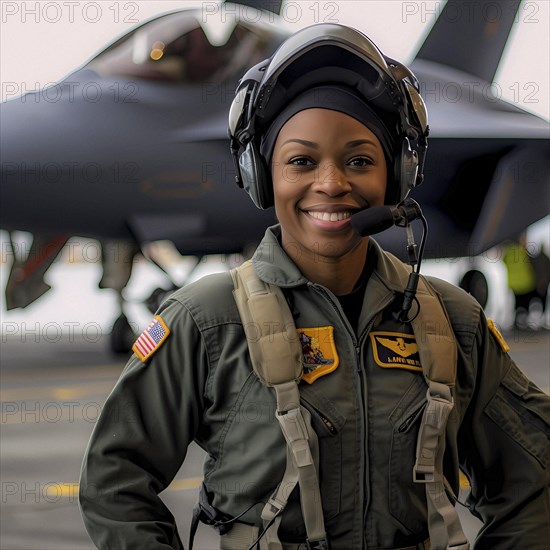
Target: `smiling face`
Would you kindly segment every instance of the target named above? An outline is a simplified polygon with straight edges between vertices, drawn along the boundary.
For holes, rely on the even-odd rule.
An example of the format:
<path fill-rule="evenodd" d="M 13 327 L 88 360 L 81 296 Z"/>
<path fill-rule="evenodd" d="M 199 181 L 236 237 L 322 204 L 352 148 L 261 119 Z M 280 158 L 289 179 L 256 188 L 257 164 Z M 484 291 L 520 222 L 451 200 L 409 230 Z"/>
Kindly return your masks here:
<path fill-rule="evenodd" d="M 299 112 L 285 123 L 276 139 L 272 160 L 272 174 L 276 215 L 282 227 L 282 245 L 295 261 L 300 257 L 314 257 L 338 260 L 367 244 L 367 238 L 361 238 L 351 225 L 351 216 L 354 211 L 384 204 L 387 175 L 386 163 L 382 147 L 375 134 L 354 118 L 342 113 L 326 109 L 314 108 Z"/>

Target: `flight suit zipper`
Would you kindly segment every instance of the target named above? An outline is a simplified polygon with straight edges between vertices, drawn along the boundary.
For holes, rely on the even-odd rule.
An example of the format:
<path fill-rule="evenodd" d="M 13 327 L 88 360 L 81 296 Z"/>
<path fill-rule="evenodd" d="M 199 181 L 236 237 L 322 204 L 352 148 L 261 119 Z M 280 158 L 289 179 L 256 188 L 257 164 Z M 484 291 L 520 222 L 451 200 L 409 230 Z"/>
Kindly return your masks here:
<path fill-rule="evenodd" d="M 347 331 L 353 344 L 356 365 L 355 372 L 357 387 L 357 395 L 359 402 L 360 446 L 360 470 L 361 478 L 359 481 L 360 500 L 363 504 L 363 521 L 361 537 L 365 549 L 367 548 L 365 527 L 367 516 L 367 512 L 370 501 L 370 488 L 367 482 L 368 478 L 368 452 L 366 448 L 367 438 L 367 423 L 366 402 L 367 390 L 366 373 L 363 368 L 362 359 L 362 349 L 367 336 L 374 324 L 375 316 L 392 302 L 395 297 L 393 293 L 388 294 L 376 311 L 372 313 L 372 317 L 358 340 L 346 316 L 342 313 L 341 308 L 332 298 L 327 289 L 321 285 L 313 283 L 307 283 L 311 287 L 325 298 L 336 312 Z"/>
<path fill-rule="evenodd" d="M 377 314 L 385 309 L 393 300 L 395 295 L 392 293 L 387 295 L 383 302 L 378 305 L 377 311 L 373 312 L 370 320 L 359 338 L 358 346 L 356 348 L 357 361 L 359 366 L 359 376 L 361 383 L 361 392 L 364 397 L 362 401 L 363 411 L 363 440 L 364 458 L 363 462 L 364 466 L 363 477 L 364 482 L 363 509 L 363 546 L 365 550 L 368 549 L 366 528 L 367 522 L 367 516 L 372 492 L 370 484 L 370 480 L 368 472 L 369 467 L 368 436 L 367 399 L 367 375 L 366 371 L 363 367 L 363 348 L 368 335 L 373 327 L 375 320 Z"/>
<path fill-rule="evenodd" d="M 369 456 L 367 447 L 368 441 L 368 423 L 366 403 L 367 389 L 367 378 L 365 370 L 363 367 L 362 356 L 362 345 L 366 339 L 366 335 L 370 332 L 374 323 L 374 316 L 365 329 L 360 339 L 360 343 L 356 348 L 357 361 L 359 366 L 359 377 L 361 384 L 361 393 L 364 398 L 361 403 L 363 411 L 363 422 L 362 431 L 363 439 L 362 443 L 363 455 L 363 482 L 364 486 L 363 499 L 363 515 L 362 536 L 364 549 L 367 549 L 367 540 L 365 527 L 367 520 L 367 513 L 371 490 L 369 479 Z"/>
<path fill-rule="evenodd" d="M 420 412 L 422 411 L 426 404 L 426 400 L 424 400 L 419 404 L 418 404 L 405 420 L 401 424 L 398 428 L 397 431 L 401 433 L 407 432 L 411 425 L 416 421 L 419 416 Z"/>
<path fill-rule="evenodd" d="M 365 410 L 363 404 L 363 383 L 361 373 L 361 368 L 359 346 L 357 338 L 347 318 L 343 313 L 340 306 L 333 300 L 327 289 L 321 285 L 314 283 L 308 283 L 312 288 L 326 299 L 341 321 L 351 339 L 355 353 L 355 369 L 353 369 L 357 389 L 360 431 L 360 449 L 365 449 L 365 428 L 366 424 L 365 417 Z M 360 467 L 359 469 L 362 479 L 359 480 L 359 501 L 365 503 L 365 496 L 364 492 L 366 487 L 365 480 L 365 453 L 360 452 L 359 461 L 360 459 Z"/>
<path fill-rule="evenodd" d="M 332 435 L 336 435 L 337 431 L 332 422 L 327 418 L 321 414 L 319 412 L 319 416 L 322 421 Z"/>

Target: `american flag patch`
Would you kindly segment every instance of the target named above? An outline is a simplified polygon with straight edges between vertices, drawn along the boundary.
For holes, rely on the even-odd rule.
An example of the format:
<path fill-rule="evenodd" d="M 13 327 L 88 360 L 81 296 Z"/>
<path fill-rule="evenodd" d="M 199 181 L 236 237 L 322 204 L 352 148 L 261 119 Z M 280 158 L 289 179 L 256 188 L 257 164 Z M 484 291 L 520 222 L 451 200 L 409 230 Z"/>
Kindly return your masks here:
<path fill-rule="evenodd" d="M 152 322 L 142 333 L 131 348 L 140 360 L 145 363 L 160 347 L 170 333 L 170 331 L 160 316 L 157 315 Z"/>

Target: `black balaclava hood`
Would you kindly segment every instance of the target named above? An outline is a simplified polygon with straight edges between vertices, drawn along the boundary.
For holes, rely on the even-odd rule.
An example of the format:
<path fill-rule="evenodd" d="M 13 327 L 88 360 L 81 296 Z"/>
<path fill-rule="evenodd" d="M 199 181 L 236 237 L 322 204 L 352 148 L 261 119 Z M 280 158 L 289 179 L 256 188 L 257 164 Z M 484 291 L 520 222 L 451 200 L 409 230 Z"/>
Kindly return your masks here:
<path fill-rule="evenodd" d="M 351 88 L 343 85 L 324 85 L 309 89 L 296 97 L 278 114 L 261 137 L 260 152 L 270 167 L 276 139 L 283 125 L 295 115 L 304 110 L 314 108 L 322 108 L 337 111 L 353 117 L 373 132 L 380 142 L 385 155 L 389 173 L 390 168 L 393 164 L 394 148 L 394 140 L 389 130 L 377 113 Z"/>

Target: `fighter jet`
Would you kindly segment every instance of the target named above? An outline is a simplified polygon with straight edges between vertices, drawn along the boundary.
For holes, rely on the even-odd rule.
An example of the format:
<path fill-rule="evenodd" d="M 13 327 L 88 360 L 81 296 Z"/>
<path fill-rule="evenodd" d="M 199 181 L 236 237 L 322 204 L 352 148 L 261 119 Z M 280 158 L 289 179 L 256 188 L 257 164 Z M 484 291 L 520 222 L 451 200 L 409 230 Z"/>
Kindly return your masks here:
<path fill-rule="evenodd" d="M 26 255 L 14 259 L 6 289 L 6 308 L 26 307 L 49 289 L 43 276 L 71 236 L 93 237 L 103 245 L 103 276 L 99 287 L 115 289 L 120 297 L 121 313 L 114 325 L 111 342 L 114 351 L 126 351 L 133 337 L 123 310 L 122 292 L 130 279 L 134 255 L 146 251 L 148 243 L 169 239 L 182 255 L 230 254 L 246 251 L 261 239 L 266 226 L 275 221 L 273 211 L 258 211 L 234 184 L 235 172 L 227 140 L 227 116 L 238 79 L 248 67 L 268 57 L 290 32 L 278 15 L 281 1 L 242 2 L 237 6 L 224 4 L 237 17 L 211 18 L 203 10 L 178 10 L 155 17 L 134 28 L 54 86 L 1 103 L 1 227 L 7 231 L 22 230 L 34 233 L 32 246 Z M 430 258 L 478 254 L 548 215 L 550 159 L 549 123 L 490 94 L 492 82 L 520 3 L 503 0 L 490 3 L 501 7 L 499 18 L 450 16 L 445 10 L 471 10 L 469 0 L 449 0 L 412 63 L 429 110 L 431 135 L 425 175 L 429 183 L 415 191 L 414 197 L 422 204 L 431 232 L 423 257 Z M 402 229 L 394 228 L 377 236 L 383 246 L 401 256 L 406 252 Z M 154 308 L 163 291 L 146 301 Z"/>

